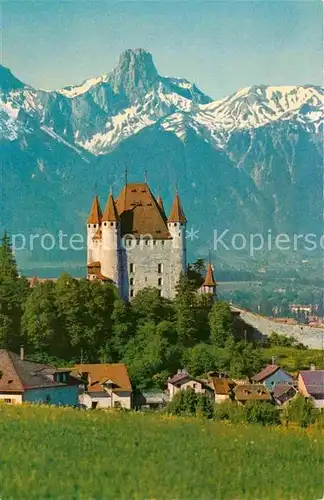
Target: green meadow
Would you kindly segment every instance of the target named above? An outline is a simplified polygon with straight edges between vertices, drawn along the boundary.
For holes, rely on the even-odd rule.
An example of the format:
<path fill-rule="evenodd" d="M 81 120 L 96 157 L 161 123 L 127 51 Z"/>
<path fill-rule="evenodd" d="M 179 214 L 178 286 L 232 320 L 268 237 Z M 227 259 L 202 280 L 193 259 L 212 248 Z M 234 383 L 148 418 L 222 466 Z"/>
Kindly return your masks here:
<path fill-rule="evenodd" d="M 21 406 L 10 407 L 2 404 L 0 410 L 0 500 L 73 500 L 104 500 L 108 499 L 165 500 L 177 499 L 244 500 L 315 500 L 323 497 L 323 451 L 320 432 L 314 429 L 266 428 L 251 425 L 239 426 L 204 420 L 135 413 L 92 411 L 83 411 L 65 408 Z"/>

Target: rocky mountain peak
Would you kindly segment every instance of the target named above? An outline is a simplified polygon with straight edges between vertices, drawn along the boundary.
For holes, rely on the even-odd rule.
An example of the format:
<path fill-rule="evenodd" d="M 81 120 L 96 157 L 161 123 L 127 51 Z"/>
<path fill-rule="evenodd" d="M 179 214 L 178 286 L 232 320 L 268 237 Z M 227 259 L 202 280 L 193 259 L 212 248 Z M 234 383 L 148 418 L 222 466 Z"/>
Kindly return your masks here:
<path fill-rule="evenodd" d="M 4 66 L 0 65 L 0 89 L 1 89 L 6 92 L 10 92 L 12 90 L 22 89 L 24 86 L 24 84 L 14 76 L 10 70 Z"/>
<path fill-rule="evenodd" d="M 117 66 L 112 72 L 109 77 L 109 81 L 115 93 L 123 92 L 129 99 L 132 102 L 146 93 L 154 84 L 158 78 L 158 73 L 153 61 L 152 55 L 143 49 L 140 48 L 136 49 L 129 49 L 122 53 Z"/>

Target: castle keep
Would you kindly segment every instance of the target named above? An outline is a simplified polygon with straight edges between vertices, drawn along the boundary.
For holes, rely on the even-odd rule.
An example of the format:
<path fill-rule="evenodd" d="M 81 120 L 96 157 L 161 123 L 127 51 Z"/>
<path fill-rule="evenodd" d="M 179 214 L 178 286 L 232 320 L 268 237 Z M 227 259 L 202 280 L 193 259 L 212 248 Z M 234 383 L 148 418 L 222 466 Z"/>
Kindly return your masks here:
<path fill-rule="evenodd" d="M 159 291 L 160 295 L 167 298 L 173 298 L 180 273 L 186 270 L 186 219 L 178 193 L 176 193 L 168 218 L 166 215 L 161 197 L 155 198 L 147 183 L 127 183 L 121 191 L 117 199 L 110 192 L 103 214 L 97 196 L 94 198 L 87 226 L 87 271 L 88 279 L 108 280 L 114 283 L 118 287 L 121 297 L 127 300 L 132 298 L 141 289 L 145 287 L 156 287 Z"/>

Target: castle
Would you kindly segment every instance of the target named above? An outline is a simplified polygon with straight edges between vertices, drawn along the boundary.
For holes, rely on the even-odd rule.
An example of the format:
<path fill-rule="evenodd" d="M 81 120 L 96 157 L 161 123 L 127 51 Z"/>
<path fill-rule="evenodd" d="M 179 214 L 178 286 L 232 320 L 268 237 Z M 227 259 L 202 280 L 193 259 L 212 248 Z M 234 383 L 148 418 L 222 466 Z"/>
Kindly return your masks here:
<path fill-rule="evenodd" d="M 169 215 L 166 215 L 161 197 L 155 198 L 146 182 L 144 183 L 126 183 L 116 200 L 110 192 L 103 214 L 97 196 L 94 198 L 87 225 L 87 275 L 90 280 L 95 279 L 112 281 L 118 288 L 121 297 L 126 300 L 130 300 L 141 289 L 147 287 L 156 287 L 159 291 L 160 295 L 167 298 L 174 298 L 180 273 L 186 271 L 186 218 L 177 191 Z"/>

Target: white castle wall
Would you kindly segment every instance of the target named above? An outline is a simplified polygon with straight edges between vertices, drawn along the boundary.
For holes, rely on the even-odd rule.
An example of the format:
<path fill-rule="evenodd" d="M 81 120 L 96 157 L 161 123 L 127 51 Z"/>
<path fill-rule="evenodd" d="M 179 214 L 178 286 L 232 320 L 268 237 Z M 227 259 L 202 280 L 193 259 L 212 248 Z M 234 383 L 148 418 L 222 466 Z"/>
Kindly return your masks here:
<path fill-rule="evenodd" d="M 127 270 L 125 269 L 123 275 L 124 289 L 128 288 L 129 295 L 131 299 L 130 291 L 133 290 L 133 297 L 140 290 L 146 287 L 155 287 L 161 290 L 162 297 L 173 298 L 175 295 L 175 287 L 179 279 L 181 271 L 184 271 L 182 250 L 173 248 L 173 240 L 139 240 L 131 239 L 125 241 L 126 256 L 127 262 Z M 162 279 L 162 284 L 159 286 L 159 279 Z M 161 265 L 161 272 L 159 272 L 159 265 Z M 130 271 L 133 266 L 133 272 Z M 133 284 L 130 283 L 133 279 Z"/>

